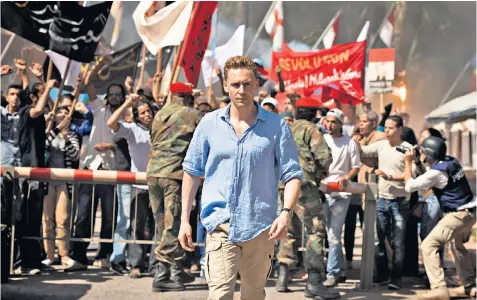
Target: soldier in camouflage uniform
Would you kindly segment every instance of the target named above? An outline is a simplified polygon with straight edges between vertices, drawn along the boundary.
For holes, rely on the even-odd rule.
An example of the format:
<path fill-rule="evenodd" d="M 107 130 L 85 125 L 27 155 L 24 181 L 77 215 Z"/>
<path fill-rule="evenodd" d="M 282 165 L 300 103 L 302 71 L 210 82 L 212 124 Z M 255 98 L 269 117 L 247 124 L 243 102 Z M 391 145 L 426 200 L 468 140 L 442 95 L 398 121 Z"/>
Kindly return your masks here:
<path fill-rule="evenodd" d="M 184 159 L 195 129 L 202 117 L 201 113 L 193 108 L 194 99 L 192 95 L 193 89 L 183 83 L 174 83 L 170 88 L 172 95 L 172 100 L 156 114 L 150 129 L 150 135 L 151 149 L 147 171 L 148 184 L 150 201 L 158 231 L 160 243 L 155 250 L 157 262 L 153 284 L 153 291 L 184 290 L 184 283 L 194 282 L 194 277 L 184 271 L 183 264 L 185 253 L 177 239 L 180 227 L 181 201 L 181 186 L 183 174 L 182 163 Z"/>
<path fill-rule="evenodd" d="M 303 221 L 308 236 L 306 244 L 306 250 L 304 261 L 308 274 L 308 280 L 305 291 L 305 297 L 322 297 L 318 299 L 336 299 L 340 297 L 339 293 L 325 288 L 321 283 L 326 271 L 326 266 L 324 262 L 325 222 L 319 188 L 320 177 L 327 168 L 332 158 L 331 153 L 318 126 L 310 121 L 314 119 L 319 102 L 310 98 L 302 98 L 296 102 L 296 120 L 290 127 L 298 150 L 300 164 L 305 176 L 302 182 L 300 198 L 294 209 L 294 214 L 288 226 L 288 234 L 281 242 L 277 257 L 280 264 L 279 277 L 276 287 L 278 292 L 288 292 L 289 266 L 296 264 L 298 260 L 296 254 L 298 250 L 301 229 Z"/>

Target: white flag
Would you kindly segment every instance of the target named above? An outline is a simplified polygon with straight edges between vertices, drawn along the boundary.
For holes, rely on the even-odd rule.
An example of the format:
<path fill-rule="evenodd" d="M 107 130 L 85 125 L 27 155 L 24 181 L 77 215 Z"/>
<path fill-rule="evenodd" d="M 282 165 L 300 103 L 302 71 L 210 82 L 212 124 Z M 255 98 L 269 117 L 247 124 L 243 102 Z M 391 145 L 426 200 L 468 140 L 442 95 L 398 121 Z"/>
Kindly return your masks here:
<path fill-rule="evenodd" d="M 340 15 L 338 15 L 333 21 L 332 19 L 333 24 L 330 27 L 328 31 L 325 35 L 323 39 L 323 42 L 325 49 L 328 49 L 332 47 L 335 41 L 338 34 L 339 26 Z"/>
<path fill-rule="evenodd" d="M 357 42 L 361 42 L 366 40 L 367 38 L 370 22 L 371 21 L 366 21 L 366 22 L 361 31 L 357 39 Z"/>
<path fill-rule="evenodd" d="M 283 13 L 283 8 L 282 1 L 277 1 L 274 7 L 272 13 L 268 17 L 265 24 L 265 28 L 266 32 L 270 35 L 273 41 L 273 51 L 277 51 L 281 50 L 284 40 Z"/>
<path fill-rule="evenodd" d="M 151 16 L 146 16 L 146 13 L 149 9 L 154 4 L 154 0 L 141 0 L 133 14 L 133 17 L 136 27 L 138 33 L 148 50 L 155 55 L 162 48 L 168 46 L 178 46 L 184 38 L 192 11 L 193 1 L 177 1 L 161 9 Z"/>
<path fill-rule="evenodd" d="M 64 78 L 67 65 L 69 58 L 50 50 L 46 50 L 45 52 L 50 58 L 60 73 L 62 78 Z M 65 86 L 69 86 L 74 87 L 76 86 L 77 78 L 80 73 L 82 63 L 77 61 L 71 60 L 70 68 L 65 81 Z"/>
<path fill-rule="evenodd" d="M 390 12 L 383 22 L 379 35 L 382 40 L 387 47 L 391 47 L 392 45 L 393 30 L 394 24 L 394 14 L 396 5 L 390 10 Z"/>
<path fill-rule="evenodd" d="M 205 53 L 204 58 L 201 64 L 204 81 L 206 87 L 210 86 L 210 77 L 212 74 L 212 83 L 219 82 L 219 77 L 215 74 L 215 69 L 219 68 L 223 69 L 224 65 L 228 58 L 239 55 L 243 55 L 245 25 L 240 25 L 236 30 L 232 37 L 223 46 L 216 47 L 215 52 L 215 60 L 212 59 L 212 51 L 208 49 Z"/>

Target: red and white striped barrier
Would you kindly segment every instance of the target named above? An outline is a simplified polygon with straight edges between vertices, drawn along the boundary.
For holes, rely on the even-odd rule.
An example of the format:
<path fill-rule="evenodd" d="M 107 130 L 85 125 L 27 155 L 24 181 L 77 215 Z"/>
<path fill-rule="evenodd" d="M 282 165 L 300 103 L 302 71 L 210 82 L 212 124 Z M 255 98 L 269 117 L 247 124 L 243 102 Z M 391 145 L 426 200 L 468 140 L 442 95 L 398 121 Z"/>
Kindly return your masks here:
<path fill-rule="evenodd" d="M 319 189 L 323 192 L 325 193 L 342 192 L 346 192 L 356 194 L 360 194 L 365 193 L 368 185 L 366 184 L 353 182 L 349 182 L 345 190 L 340 190 L 340 187 L 338 182 L 328 182 L 326 183 L 322 181 L 321 180 Z"/>
<path fill-rule="evenodd" d="M 104 170 L 84 170 L 72 169 L 50 168 L 9 167 L 6 167 L 0 166 L 0 175 L 5 176 L 8 172 L 12 178 L 20 178 L 41 181 L 55 181 L 76 182 L 102 184 L 134 184 L 147 185 L 147 177 L 145 172 L 110 171 Z"/>

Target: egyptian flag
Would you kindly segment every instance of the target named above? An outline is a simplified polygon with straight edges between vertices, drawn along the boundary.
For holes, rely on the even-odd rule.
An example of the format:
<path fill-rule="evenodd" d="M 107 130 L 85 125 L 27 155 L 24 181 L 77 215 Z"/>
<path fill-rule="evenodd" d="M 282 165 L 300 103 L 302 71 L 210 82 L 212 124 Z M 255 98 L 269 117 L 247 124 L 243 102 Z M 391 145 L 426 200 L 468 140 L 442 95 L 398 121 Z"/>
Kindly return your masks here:
<path fill-rule="evenodd" d="M 393 4 L 392 8 L 391 8 L 383 21 L 381 29 L 379 33 L 379 35 L 381 39 L 388 48 L 392 46 L 392 41 L 394 25 L 394 18 L 396 6 L 397 5 Z"/>

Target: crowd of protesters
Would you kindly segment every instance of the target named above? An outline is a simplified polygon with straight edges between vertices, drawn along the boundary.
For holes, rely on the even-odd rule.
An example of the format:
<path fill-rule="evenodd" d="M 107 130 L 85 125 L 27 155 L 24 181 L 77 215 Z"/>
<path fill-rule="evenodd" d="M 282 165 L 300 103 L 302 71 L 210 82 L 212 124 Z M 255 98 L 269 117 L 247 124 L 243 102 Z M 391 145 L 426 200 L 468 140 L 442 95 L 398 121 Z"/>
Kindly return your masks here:
<path fill-rule="evenodd" d="M 349 182 L 368 183 L 371 173 L 379 176 L 376 223 L 374 282 L 395 290 L 402 289 L 402 276 L 428 278 L 431 296 L 448 297 L 442 269 L 445 242 L 450 242 L 458 273 L 467 292 L 475 287 L 475 273 L 463 244 L 468 239 L 475 220 L 475 207 L 464 207 L 474 199 L 459 163 L 446 154 L 444 140 L 439 131 L 429 128 L 422 131 L 418 139 L 410 128 L 405 126 L 405 117 L 392 113 L 390 106 L 381 114 L 373 112 L 366 103 L 358 116 L 344 114 L 340 107 L 329 109 L 313 98 L 304 98 L 285 86 L 277 69 L 278 84 L 256 71 L 263 68 L 263 62 L 245 57 L 234 57 L 228 61 L 224 71 L 216 70 L 223 82 L 222 97 L 216 97 L 210 88 L 204 93 L 188 83 L 171 83 L 168 96 L 160 94 L 161 72 L 154 75 L 151 87 L 136 89 L 132 78 L 110 85 L 103 99 L 96 92 L 93 81 L 108 59 L 102 59 L 85 74 L 84 87 L 90 101 L 74 103 L 74 91 L 60 96 L 56 107 L 49 95 L 58 82 L 44 82 L 41 65 L 34 64 L 28 68 L 22 59 L 15 60 L 15 68 L 20 74 L 21 84 L 11 84 L 2 96 L 1 119 L 1 166 L 147 172 L 148 185 L 95 184 L 82 184 L 11 179 L 6 174 L 2 179 L 2 224 L 16 224 L 15 274 L 38 274 L 56 265 L 55 248 L 63 271 L 85 270 L 90 263 L 87 256 L 88 242 L 68 240 L 91 237 L 99 204 L 101 212 L 100 238 L 119 240 L 155 240 L 158 246 L 122 242 L 100 243 L 92 265 L 134 278 L 154 276 L 153 291 L 181 290 L 195 279 L 191 272 L 198 271 L 208 281 L 211 299 L 232 299 L 235 281 L 240 274 L 243 298 L 263 300 L 265 283 L 274 263 L 278 272 L 277 291 L 287 293 L 293 271 L 303 268 L 308 276 L 304 296 L 335 300 L 341 296 L 333 288 L 347 280 L 347 270 L 352 268 L 356 227 L 363 224 L 364 198 L 346 191 Z M 418 235 L 422 241 L 426 275 L 418 272 Z M 340 191 L 329 193 L 319 190 L 320 183 L 339 183 Z M 192 238 L 207 245 L 196 250 L 189 244 Z M 13 67 L 3 65 L 2 77 L 12 74 Z M 306 243 L 306 254 L 301 255 L 297 249 Z M 29 83 L 27 71 L 39 80 Z M 26 237 L 44 237 L 40 243 Z M 302 222 L 307 241 L 302 241 Z M 14 219 L 10 219 L 12 206 L 15 210 Z M 200 177 L 206 177 L 201 187 Z"/>

